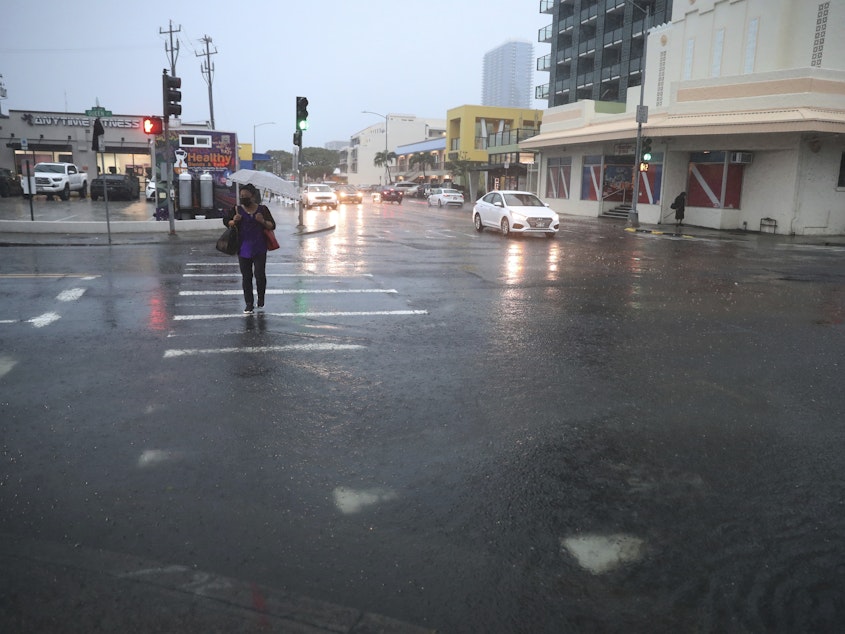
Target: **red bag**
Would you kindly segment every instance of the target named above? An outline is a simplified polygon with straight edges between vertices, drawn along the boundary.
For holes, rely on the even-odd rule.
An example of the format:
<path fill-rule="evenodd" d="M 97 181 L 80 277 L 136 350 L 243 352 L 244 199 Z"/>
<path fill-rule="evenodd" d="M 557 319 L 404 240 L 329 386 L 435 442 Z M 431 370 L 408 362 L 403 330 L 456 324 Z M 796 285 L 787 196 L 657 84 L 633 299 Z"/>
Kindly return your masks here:
<path fill-rule="evenodd" d="M 265 239 L 268 251 L 275 250 L 281 248 L 276 238 L 273 230 L 264 228 Z"/>

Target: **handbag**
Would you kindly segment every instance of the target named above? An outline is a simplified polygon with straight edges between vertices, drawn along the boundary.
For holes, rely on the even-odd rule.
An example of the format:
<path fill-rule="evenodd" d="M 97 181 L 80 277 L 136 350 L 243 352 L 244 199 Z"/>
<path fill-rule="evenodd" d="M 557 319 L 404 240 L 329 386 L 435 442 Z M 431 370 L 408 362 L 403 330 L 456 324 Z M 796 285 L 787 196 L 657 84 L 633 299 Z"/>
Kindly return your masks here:
<path fill-rule="evenodd" d="M 264 231 L 265 240 L 267 247 L 268 251 L 275 250 L 281 248 L 276 238 L 273 230 L 265 228 Z"/>
<path fill-rule="evenodd" d="M 228 227 L 218 239 L 216 243 L 216 249 L 219 251 L 228 255 L 236 255 L 238 252 L 238 231 L 236 226 L 234 227 Z"/>

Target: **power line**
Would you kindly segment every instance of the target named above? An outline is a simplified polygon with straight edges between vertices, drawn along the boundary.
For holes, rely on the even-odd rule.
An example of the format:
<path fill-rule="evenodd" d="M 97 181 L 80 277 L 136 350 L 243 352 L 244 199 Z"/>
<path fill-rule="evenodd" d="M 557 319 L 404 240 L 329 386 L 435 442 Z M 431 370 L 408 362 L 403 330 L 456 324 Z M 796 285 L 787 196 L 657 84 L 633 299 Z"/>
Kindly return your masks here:
<path fill-rule="evenodd" d="M 165 49 L 170 61 L 171 72 L 171 76 L 176 76 L 176 62 L 178 58 L 179 50 L 179 46 L 178 37 L 174 46 L 173 34 L 181 32 L 181 25 L 174 30 L 172 20 L 169 20 L 169 30 L 166 31 L 160 28 L 160 34 L 169 34 L 169 44 L 165 41 Z"/>
<path fill-rule="evenodd" d="M 205 43 L 205 52 L 194 52 L 197 57 L 205 56 L 205 60 L 200 67 L 204 78 L 208 86 L 208 92 L 210 116 L 210 120 L 212 129 L 216 128 L 215 123 L 213 103 L 213 83 L 214 65 L 211 61 L 210 56 L 217 53 L 216 46 L 213 52 L 210 49 L 212 38 L 206 35 L 200 40 Z"/>

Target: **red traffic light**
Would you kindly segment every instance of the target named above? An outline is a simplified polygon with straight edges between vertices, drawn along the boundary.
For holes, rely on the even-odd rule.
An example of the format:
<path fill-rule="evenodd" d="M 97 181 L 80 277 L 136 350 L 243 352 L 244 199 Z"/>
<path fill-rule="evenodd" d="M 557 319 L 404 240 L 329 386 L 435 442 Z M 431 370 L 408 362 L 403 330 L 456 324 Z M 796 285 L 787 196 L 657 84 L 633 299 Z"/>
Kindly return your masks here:
<path fill-rule="evenodd" d="M 148 116 L 150 117 L 144 117 L 142 123 L 142 128 L 144 133 L 150 135 L 159 135 L 163 133 L 163 122 L 161 117 Z"/>

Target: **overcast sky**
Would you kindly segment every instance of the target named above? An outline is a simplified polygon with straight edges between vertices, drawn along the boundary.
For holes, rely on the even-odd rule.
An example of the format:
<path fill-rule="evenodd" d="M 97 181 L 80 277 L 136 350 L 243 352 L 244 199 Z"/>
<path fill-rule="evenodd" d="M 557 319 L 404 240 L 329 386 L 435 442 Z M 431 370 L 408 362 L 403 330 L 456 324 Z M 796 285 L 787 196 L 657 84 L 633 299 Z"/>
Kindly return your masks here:
<path fill-rule="evenodd" d="M 208 90 L 201 71 L 206 35 L 212 39 L 214 116 L 217 129 L 237 132 L 242 141 L 251 143 L 255 132 L 257 151 L 292 148 L 296 95 L 308 96 L 310 129 L 305 133 L 304 146 L 321 146 L 330 141 L 343 141 L 380 119 L 361 110 L 444 119 L 448 108 L 481 102 L 483 54 L 509 40 L 530 41 L 537 58 L 549 52 L 549 45 L 537 43 L 537 31 L 551 22 L 551 16 L 539 13 L 539 0 L 427 0 L 418 3 L 399 0 L 285 0 L 197 1 L 89 2 L 54 1 L 15 2 L 4 8 L 0 28 L 0 71 L 9 96 L 0 105 L 6 115 L 10 109 L 81 113 L 98 103 L 116 115 L 161 114 L 161 71 L 171 65 L 164 48 L 171 20 L 180 43 L 176 72 L 182 79 L 183 122 L 210 120 Z M 548 82 L 549 74 L 536 72 L 532 85 Z M 532 102 L 534 107 L 545 108 L 544 102 Z"/>

